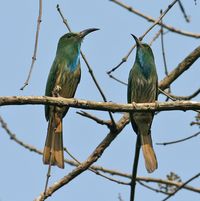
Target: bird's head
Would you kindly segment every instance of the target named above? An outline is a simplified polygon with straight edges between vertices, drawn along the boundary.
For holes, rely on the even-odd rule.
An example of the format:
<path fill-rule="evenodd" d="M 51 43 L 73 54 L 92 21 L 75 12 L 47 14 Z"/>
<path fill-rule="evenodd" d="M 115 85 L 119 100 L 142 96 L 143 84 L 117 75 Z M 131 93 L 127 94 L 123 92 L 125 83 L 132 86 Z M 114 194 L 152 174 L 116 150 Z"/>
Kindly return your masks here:
<path fill-rule="evenodd" d="M 87 29 L 80 32 L 74 33 L 76 32 L 70 32 L 64 35 L 60 38 L 59 43 L 62 47 L 63 44 L 65 46 L 69 44 L 70 45 L 74 45 L 76 46 L 77 44 L 81 44 L 82 41 L 85 36 L 92 32 L 99 30 L 100 29 L 94 28 L 89 28 L 91 29 Z"/>
<path fill-rule="evenodd" d="M 135 35 L 131 34 L 135 40 L 137 47 L 137 56 L 147 58 L 145 57 L 149 57 L 154 58 L 153 53 L 151 48 L 148 44 L 144 43 L 141 42 Z"/>

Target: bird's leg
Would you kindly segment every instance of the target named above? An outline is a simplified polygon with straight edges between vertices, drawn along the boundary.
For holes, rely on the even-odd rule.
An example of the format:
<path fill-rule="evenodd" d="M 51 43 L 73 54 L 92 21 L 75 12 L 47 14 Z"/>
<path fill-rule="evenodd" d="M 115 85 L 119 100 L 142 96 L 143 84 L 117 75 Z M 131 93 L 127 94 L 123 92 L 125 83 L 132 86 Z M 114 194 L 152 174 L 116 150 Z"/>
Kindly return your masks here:
<path fill-rule="evenodd" d="M 138 108 L 137 107 L 135 102 L 130 103 L 132 104 L 133 108 L 134 109 Z"/>
<path fill-rule="evenodd" d="M 62 88 L 60 87 L 62 86 L 56 85 L 53 90 L 52 92 L 52 96 L 55 97 L 60 97 L 60 94 L 59 94 Z"/>

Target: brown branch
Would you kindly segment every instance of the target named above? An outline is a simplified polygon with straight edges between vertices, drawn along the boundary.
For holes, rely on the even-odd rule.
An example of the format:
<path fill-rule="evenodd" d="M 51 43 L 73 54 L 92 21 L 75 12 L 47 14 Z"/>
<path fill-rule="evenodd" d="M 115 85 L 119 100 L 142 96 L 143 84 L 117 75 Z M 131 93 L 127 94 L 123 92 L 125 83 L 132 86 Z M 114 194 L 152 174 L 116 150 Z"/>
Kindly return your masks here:
<path fill-rule="evenodd" d="M 96 170 L 91 167 L 89 167 L 88 170 L 89 170 L 97 175 L 102 177 L 110 181 L 114 182 L 118 184 L 126 185 L 130 185 L 130 184 L 129 182 L 125 182 L 112 178 L 105 175 L 101 173 L 97 170 Z M 66 147 L 65 146 L 64 151 L 77 163 L 76 167 L 77 166 L 81 164 L 82 163 L 78 161 L 80 160 L 78 160 L 70 153 Z"/>
<path fill-rule="evenodd" d="M 129 116 L 130 115 L 126 114 L 119 120 L 117 124 L 117 129 L 116 127 L 115 132 L 111 132 L 111 130 L 106 137 L 104 139 L 96 148 L 93 152 L 85 161 L 80 164 L 72 171 L 61 179 L 55 183 L 50 187 L 47 190 L 45 198 L 43 193 L 41 193 L 40 196 L 35 199 L 36 201 L 43 200 L 50 196 L 56 191 L 68 183 L 76 177 L 86 170 L 95 162 L 99 159 L 105 150 L 112 142 L 117 136 L 125 126 L 125 125 L 129 123 Z"/>
<path fill-rule="evenodd" d="M 97 123 L 101 125 L 105 125 L 109 128 L 112 126 L 111 123 L 112 122 L 107 120 L 103 120 L 91 114 L 84 111 L 79 111 L 81 112 L 75 112 L 80 115 L 88 118 L 93 120 Z"/>
<path fill-rule="evenodd" d="M 152 46 L 153 42 L 157 41 L 156 40 L 157 38 L 158 40 L 158 38 L 161 34 L 161 29 L 159 30 L 158 31 L 149 43 L 149 46 Z M 164 34 L 164 33 L 163 32 L 163 34 Z"/>
<path fill-rule="evenodd" d="M 25 143 L 19 139 L 17 138 L 15 134 L 11 132 L 7 125 L 1 116 L 0 117 L 0 123 L 2 127 L 10 137 L 11 141 L 12 140 L 21 146 L 30 151 L 32 151 L 38 154 L 42 155 L 42 151 L 40 150 L 39 150 L 33 146 Z M 182 185 L 182 183 L 168 180 L 164 180 L 155 178 L 147 177 L 137 177 L 137 181 L 151 182 L 155 183 L 159 183 L 163 184 L 172 185 L 178 187 Z M 91 166 L 92 169 L 106 173 L 111 174 L 109 175 L 114 175 L 131 179 L 132 175 L 115 170 L 108 169 L 101 166 Z M 183 188 L 194 192 L 200 193 L 200 189 L 192 187 L 192 186 L 185 185 Z M 73 166 L 77 166 L 80 165 L 76 162 L 72 160 L 65 159 L 65 163 L 66 163 Z"/>
<path fill-rule="evenodd" d="M 148 185 L 143 183 L 144 182 L 138 181 L 138 183 L 146 188 L 151 190 L 157 193 L 161 193 L 167 195 L 171 194 L 169 193 L 168 193 L 164 191 L 160 190 L 156 188 L 154 188 Z"/>
<path fill-rule="evenodd" d="M 188 137 L 174 141 L 169 142 L 157 143 L 155 144 L 160 145 L 168 145 L 182 142 L 188 140 L 197 136 L 200 134 L 200 132 L 198 132 Z"/>
<path fill-rule="evenodd" d="M 37 50 L 38 44 L 39 33 L 40 29 L 40 25 L 42 21 L 42 0 L 39 0 L 39 13 L 37 21 L 37 28 L 35 38 L 34 52 L 33 53 L 31 66 L 29 71 L 28 76 L 24 84 L 20 89 L 21 90 L 23 90 L 29 83 L 30 78 L 31 76 L 35 61 L 36 61 Z"/>
<path fill-rule="evenodd" d="M 88 69 L 89 73 L 91 76 L 94 83 L 98 90 L 101 95 L 104 102 L 108 102 L 107 101 L 106 97 L 98 82 L 95 76 L 91 67 L 86 58 L 86 57 L 82 51 L 81 50 L 81 55 Z M 57 9 L 62 19 L 64 24 L 65 24 L 67 28 L 71 33 L 71 29 L 67 21 L 62 13 L 60 9 L 59 4 L 57 4 Z M 113 128 L 111 129 L 115 129 L 115 122 L 113 117 L 110 111 L 108 111 L 110 118 L 112 122 L 112 126 Z"/>
<path fill-rule="evenodd" d="M 169 199 L 169 198 L 173 196 L 179 191 L 186 185 L 193 180 L 200 176 L 200 173 L 197 174 L 185 182 L 180 186 L 171 194 L 167 196 L 167 197 L 162 200 L 163 201 L 165 201 Z"/>
<path fill-rule="evenodd" d="M 197 90 L 192 94 L 188 96 L 177 96 L 170 93 L 164 92 L 166 93 L 172 98 L 175 100 L 190 100 L 195 97 L 200 93 L 200 88 Z"/>
<path fill-rule="evenodd" d="M 25 105 L 29 104 L 38 105 L 43 105 L 43 104 L 47 105 L 68 106 L 68 107 L 79 108 L 90 110 L 108 111 L 115 112 L 133 112 L 138 111 L 136 112 L 153 111 L 159 111 L 180 110 L 184 111 L 191 110 L 199 110 L 200 108 L 200 102 L 194 101 L 183 101 L 165 102 L 145 103 L 123 104 L 108 102 L 98 102 L 87 100 L 83 100 L 71 98 L 70 99 L 59 97 L 54 98 L 56 97 L 38 96 L 9 96 L 1 97 L 0 95 L 0 106 L 13 105 Z"/>
<path fill-rule="evenodd" d="M 159 87 L 163 90 L 167 88 L 165 87 L 171 85 L 171 83 L 177 79 L 182 73 L 189 69 L 192 65 L 200 56 L 200 46 L 199 46 L 194 50 L 180 63 L 179 64 L 174 70 L 159 83 Z"/>
<path fill-rule="evenodd" d="M 150 16 L 148 16 L 131 7 L 132 6 L 129 6 L 117 0 L 110 0 L 110 1 L 115 3 L 120 6 L 137 15 L 145 19 L 150 22 L 155 23 L 156 21 L 156 19 L 155 19 Z M 186 36 L 197 38 L 200 38 L 200 34 L 198 33 L 194 33 L 186 31 L 181 30 L 176 28 L 169 25 L 164 24 L 160 22 L 159 21 L 158 25 L 161 25 L 165 28 L 172 32 Z"/>

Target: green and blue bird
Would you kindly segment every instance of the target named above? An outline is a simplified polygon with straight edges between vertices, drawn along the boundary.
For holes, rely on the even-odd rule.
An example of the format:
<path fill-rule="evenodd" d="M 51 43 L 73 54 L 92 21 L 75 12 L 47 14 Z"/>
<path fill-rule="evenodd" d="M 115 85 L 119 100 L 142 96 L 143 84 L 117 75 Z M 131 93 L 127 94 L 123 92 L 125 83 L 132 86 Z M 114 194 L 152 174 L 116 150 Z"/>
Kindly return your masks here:
<path fill-rule="evenodd" d="M 83 39 L 86 35 L 99 29 L 95 28 L 91 28 L 82 31 L 78 33 L 74 33 L 70 32 L 62 36 L 59 40 L 57 48 L 56 56 L 52 65 L 47 81 L 45 95 L 49 96 L 69 98 L 73 98 L 74 96 L 81 77 L 80 58 L 80 50 Z M 62 120 L 70 107 L 63 106 L 65 107 L 51 106 L 45 105 L 45 117 L 48 122 L 48 127 L 46 140 L 43 155 L 43 160 L 44 164 L 56 165 L 60 168 L 64 168 L 63 138 Z"/>
<path fill-rule="evenodd" d="M 140 103 L 149 103 L 157 101 L 158 91 L 158 80 L 154 58 L 153 52 L 149 45 L 141 42 L 137 37 L 132 34 L 133 38 L 135 39 L 137 48 L 135 62 L 129 74 L 128 85 L 127 95 L 128 103 L 133 103 L 131 102 Z M 134 112 L 130 114 L 130 119 L 133 129 L 136 134 L 140 136 L 140 141 L 142 148 L 143 154 L 145 161 L 145 165 L 148 172 L 150 173 L 157 169 L 157 161 L 155 153 L 153 149 L 152 141 L 151 136 L 151 127 L 154 115 L 154 112 Z"/>

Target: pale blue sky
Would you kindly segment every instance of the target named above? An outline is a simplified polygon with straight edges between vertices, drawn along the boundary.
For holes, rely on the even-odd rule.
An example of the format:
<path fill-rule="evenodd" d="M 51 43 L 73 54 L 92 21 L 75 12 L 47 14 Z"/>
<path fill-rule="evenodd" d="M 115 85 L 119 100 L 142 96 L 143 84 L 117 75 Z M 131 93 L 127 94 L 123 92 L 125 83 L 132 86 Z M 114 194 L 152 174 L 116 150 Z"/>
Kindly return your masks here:
<path fill-rule="evenodd" d="M 54 58 L 58 40 L 67 31 L 55 8 L 58 2 L 73 31 L 80 31 L 87 28 L 100 27 L 100 31 L 90 34 L 84 41 L 82 49 L 93 69 L 97 79 L 102 87 L 109 101 L 126 103 L 126 87 L 112 80 L 106 75 L 106 71 L 110 69 L 120 61 L 134 43 L 130 33 L 141 36 L 151 24 L 145 20 L 140 18 L 107 0 L 90 0 L 80 1 L 76 0 L 56 1 L 43 1 L 43 13 L 39 41 L 37 58 L 29 86 L 23 91 L 19 90 L 25 80 L 30 65 L 33 50 L 38 10 L 38 1 L 14 1 L 9 0 L 1 2 L 0 14 L 1 26 L 0 48 L 1 52 L 0 94 L 3 96 L 8 95 L 43 95 L 49 70 Z M 41 156 L 26 150 L 9 139 L 4 130 L 0 128 L 0 151 L 1 161 L 0 176 L 1 180 L 0 195 L 0 201 L 22 201 L 33 200 L 43 189 L 46 177 L 47 167 L 43 165 Z M 199 147 L 200 147 L 199 136 L 186 142 L 165 147 L 154 145 L 160 167 L 153 174 L 149 175 L 144 168 L 143 156 L 140 158 L 138 175 L 162 178 L 171 171 L 176 172 L 185 181 L 198 172 L 200 168 Z M 129 187 L 113 183 L 87 171 L 54 194 L 48 201 L 76 200 L 117 201 L 119 192 L 124 201 L 129 200 Z M 73 155 L 81 161 L 85 160 L 94 149 L 109 132 L 106 128 L 76 114 L 77 109 L 70 109 L 64 120 L 64 143 Z M 16 106 L 2 107 L 0 112 L 11 130 L 21 139 L 39 149 L 43 149 L 46 133 L 47 123 L 45 119 L 43 106 L 30 106 Z M 195 116 L 195 112 L 163 112 L 155 117 L 152 130 L 154 144 L 158 142 L 169 141 L 185 137 L 198 131 L 198 128 L 189 125 Z M 129 173 L 131 172 L 135 146 L 135 135 L 129 124 L 106 151 L 96 164 Z M 187 55 L 199 45 L 200 40 L 171 33 L 166 33 L 165 40 L 167 62 L 170 72 Z M 191 23 L 186 23 L 178 6 L 174 6 L 164 19 L 164 23 L 192 32 L 200 32 L 199 24 L 200 14 L 200 5 L 198 0 L 196 7 L 194 1 L 183 1 L 187 13 L 191 16 Z M 188 95 L 199 87 L 200 62 L 196 61 L 191 68 L 172 85 L 173 92 L 177 95 Z M 91 79 L 84 62 L 82 60 L 82 78 L 76 94 L 76 98 L 100 101 L 102 100 Z M 160 8 L 165 9 L 171 1 L 126 0 L 124 2 L 143 12 L 155 18 L 159 16 Z M 145 201 L 149 200 L 160 201 L 164 196 L 137 185 L 136 194 L 136 201 L 140 200 Z M 152 46 L 156 61 L 159 80 L 164 77 L 163 63 L 160 42 L 159 38 Z M 115 73 L 120 79 L 127 81 L 129 71 L 133 64 L 135 56 L 135 50 L 127 62 Z M 198 201 L 200 196 L 196 193 L 183 190 L 170 200 L 172 201 Z M 73 168 L 66 164 L 64 171 L 55 167 L 52 171 L 51 184 L 68 173 Z M 148 43 L 160 28 L 156 26 L 143 40 Z M 108 116 L 105 112 L 90 112 L 107 120 Z M 196 179 L 191 185 L 199 186 L 200 179 Z M 115 114 L 116 120 L 120 118 L 122 114 Z M 194 99 L 199 100 L 200 95 Z"/>

